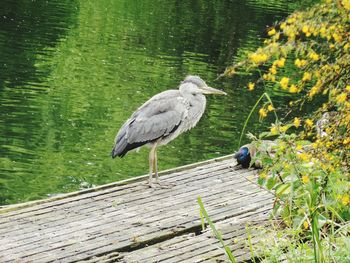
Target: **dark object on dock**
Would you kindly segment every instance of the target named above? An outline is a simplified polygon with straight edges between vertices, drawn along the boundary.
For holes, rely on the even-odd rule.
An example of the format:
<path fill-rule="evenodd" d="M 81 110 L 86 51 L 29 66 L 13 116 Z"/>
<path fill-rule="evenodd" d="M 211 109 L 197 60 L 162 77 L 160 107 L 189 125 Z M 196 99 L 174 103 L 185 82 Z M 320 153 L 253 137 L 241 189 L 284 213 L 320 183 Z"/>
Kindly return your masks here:
<path fill-rule="evenodd" d="M 159 184 L 157 160 L 157 146 L 166 144 L 182 133 L 194 127 L 202 116 L 204 112 L 206 104 L 206 99 L 204 94 L 217 94 L 226 95 L 225 92 L 209 87 L 199 76 L 187 76 L 181 83 L 178 90 L 168 90 L 160 93 L 154 96 L 137 109 L 127 121 L 123 124 L 118 133 L 115 140 L 115 145 L 112 151 L 112 157 L 115 158 L 117 156 L 122 157 L 129 151 L 140 147 L 146 144 L 151 145 L 151 150 L 149 156 L 149 185 L 152 186 L 152 176 L 154 171 L 157 185 Z"/>
<path fill-rule="evenodd" d="M 247 168 L 250 166 L 251 158 L 252 155 L 250 149 L 251 148 L 250 145 L 243 145 L 239 150 L 239 151 L 234 154 L 234 158 L 236 158 L 238 164 L 242 165 L 243 168 Z"/>
<path fill-rule="evenodd" d="M 262 168 L 262 164 L 261 160 L 257 159 L 256 160 L 257 153 L 262 152 L 264 152 L 270 155 L 274 154 L 273 146 L 277 144 L 273 141 L 266 140 L 262 140 L 258 146 L 258 142 L 256 141 L 249 144 L 243 145 L 239 150 L 239 151 L 234 154 L 234 158 L 236 159 L 238 164 L 242 165 L 243 168 L 247 168 L 251 167 L 256 168 Z M 253 159 L 254 161 L 255 162 L 251 163 Z"/>

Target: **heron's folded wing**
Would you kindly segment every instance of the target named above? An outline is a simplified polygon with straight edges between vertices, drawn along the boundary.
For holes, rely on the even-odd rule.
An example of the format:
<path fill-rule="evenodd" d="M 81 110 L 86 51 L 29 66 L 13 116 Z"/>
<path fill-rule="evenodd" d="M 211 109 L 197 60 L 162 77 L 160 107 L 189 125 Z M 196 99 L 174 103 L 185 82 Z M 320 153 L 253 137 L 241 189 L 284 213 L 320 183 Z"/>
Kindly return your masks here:
<path fill-rule="evenodd" d="M 182 121 L 186 118 L 187 114 L 187 108 L 185 103 L 182 98 L 176 97 L 170 97 L 172 98 L 167 98 L 153 101 L 142 107 L 134 114 L 128 126 L 127 131 L 127 139 L 128 143 L 143 142 L 150 142 L 162 137 L 166 136 L 175 131 L 179 126 Z"/>

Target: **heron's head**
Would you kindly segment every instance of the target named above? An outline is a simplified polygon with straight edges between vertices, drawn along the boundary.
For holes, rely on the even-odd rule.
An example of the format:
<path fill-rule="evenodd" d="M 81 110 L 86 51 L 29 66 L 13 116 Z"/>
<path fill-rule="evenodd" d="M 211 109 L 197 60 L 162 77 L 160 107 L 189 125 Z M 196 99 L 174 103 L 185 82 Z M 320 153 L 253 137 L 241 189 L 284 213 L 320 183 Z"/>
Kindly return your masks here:
<path fill-rule="evenodd" d="M 211 94 L 215 94 L 226 95 L 228 94 L 223 91 L 210 87 L 206 84 L 204 80 L 203 80 L 198 76 L 189 75 L 181 82 L 180 89 L 182 88 L 191 93 Z"/>
<path fill-rule="evenodd" d="M 236 154 L 235 152 L 234 158 L 238 159 L 237 160 L 237 163 L 242 165 L 244 168 L 248 168 L 250 164 L 251 160 L 250 152 L 248 147 L 242 146 Z"/>

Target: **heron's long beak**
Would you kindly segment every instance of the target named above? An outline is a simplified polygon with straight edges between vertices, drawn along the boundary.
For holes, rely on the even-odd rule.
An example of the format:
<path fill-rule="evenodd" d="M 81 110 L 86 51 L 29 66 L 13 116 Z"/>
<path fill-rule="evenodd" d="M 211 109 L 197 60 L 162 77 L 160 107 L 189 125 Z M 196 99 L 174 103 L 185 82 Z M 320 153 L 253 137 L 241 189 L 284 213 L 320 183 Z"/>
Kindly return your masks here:
<path fill-rule="evenodd" d="M 207 86 L 205 87 L 200 88 L 202 89 L 203 94 L 214 94 L 223 95 L 227 95 L 227 93 L 223 91 L 210 87 Z"/>

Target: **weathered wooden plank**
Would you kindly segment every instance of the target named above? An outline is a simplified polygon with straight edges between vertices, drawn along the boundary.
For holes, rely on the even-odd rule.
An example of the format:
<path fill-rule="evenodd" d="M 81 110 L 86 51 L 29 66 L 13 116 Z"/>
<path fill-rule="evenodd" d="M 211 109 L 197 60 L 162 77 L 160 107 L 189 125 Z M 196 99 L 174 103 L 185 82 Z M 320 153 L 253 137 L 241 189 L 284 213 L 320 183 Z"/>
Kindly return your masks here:
<path fill-rule="evenodd" d="M 111 211 L 107 211 L 107 212 L 111 212 L 116 209 L 115 208 L 114 206 L 113 208 L 113 206 L 109 204 L 107 208 L 105 209 L 111 209 Z M 72 216 L 71 217 L 70 215 L 69 220 L 73 220 L 74 215 Z M 200 194 L 201 193 L 198 189 L 198 194 Z M 33 222 L 27 222 L 31 224 Z M 245 183 L 241 181 L 240 183 Z M 62 220 L 60 219 L 59 219 L 60 221 Z M 102 208 L 97 208 L 100 209 Z M 89 214 L 88 216 L 90 216 Z M 234 190 L 233 191 L 234 193 Z"/>
<path fill-rule="evenodd" d="M 138 191 L 142 193 L 138 195 L 133 194 L 129 195 L 132 193 L 127 193 L 126 199 L 119 196 L 115 196 L 113 192 L 109 195 L 98 196 L 94 199 L 90 199 L 88 206 L 84 206 L 84 204 L 77 201 L 75 206 L 64 206 L 63 209 L 66 210 L 74 208 L 75 212 L 78 205 L 80 211 L 86 208 L 91 208 L 97 210 L 101 209 L 97 207 L 97 201 L 103 201 L 104 204 L 108 199 L 113 198 L 118 198 L 114 201 L 113 206 L 117 203 L 121 203 L 126 204 L 137 200 L 142 203 L 153 202 L 155 199 L 160 200 L 164 197 L 167 198 L 168 196 L 168 191 L 164 190 L 160 190 L 154 191 L 145 186 L 145 188 L 139 188 Z M 35 219 L 38 220 L 47 216 L 46 214 L 34 214 L 29 216 L 35 216 Z M 206 186 L 212 184 L 212 180 L 208 182 L 201 183 L 201 185 Z M 52 220 L 56 221 L 61 219 L 60 216 L 61 212 L 60 211 L 56 211 L 60 215 Z M 8 220 L 7 225 L 8 228 L 13 221 L 14 220 Z M 28 221 L 27 217 L 23 218 L 19 218 L 15 217 L 19 220 L 23 219 L 24 223 L 27 219 Z M 175 186 L 172 190 L 179 192 L 182 192 L 178 188 L 177 190 Z M 187 185 L 186 189 L 183 190 L 183 193 L 188 188 L 192 185 Z M 56 208 L 50 212 L 55 212 Z M 225 179 L 223 176 L 221 180 Z M 62 214 L 61 217 L 65 217 Z M 45 220 L 46 223 L 49 222 Z M 5 229 L 7 232 L 7 228 Z M 241 180 L 241 178 L 238 179 Z M 1 234 L 1 229 L 0 232 Z"/>
<path fill-rule="evenodd" d="M 110 209 L 110 211 L 105 211 L 109 213 L 116 209 L 116 208 L 112 206 L 114 205 L 108 204 L 107 203 L 107 207 L 98 207 L 97 210 L 104 209 Z M 41 223 L 37 221 L 37 217 L 35 220 L 36 221 L 31 220 L 26 223 L 30 224 L 34 224 L 33 223 L 39 224 Z M 68 219 L 66 220 L 73 220 L 76 215 L 74 214 L 72 215 L 70 214 Z M 87 213 L 80 216 L 91 216 L 90 210 L 89 213 Z M 58 211 L 57 212 L 57 213 L 62 214 L 62 212 Z M 63 220 L 61 225 L 64 225 L 64 220 Z M 25 225 L 24 223 L 24 228 L 28 228 Z M 61 222 L 61 220 L 60 218 L 58 222 Z M 63 218 L 67 216 L 65 214 Z M 25 229 L 24 232 L 22 233 L 25 233 Z M 78 215 L 80 215 L 79 212 Z M 60 215 L 56 216 L 59 217 L 59 216 Z M 28 230 L 29 232 L 31 231 L 29 230 Z M 70 210 L 69 213 L 71 212 Z M 171 205 L 173 205 L 172 203 Z M 119 208 L 118 206 L 117 208 Z M 46 223 L 48 223 L 47 221 Z"/>
<path fill-rule="evenodd" d="M 3 211 L 0 215 L 0 262 L 11 262 L 20 260 L 20 262 L 69 262 L 103 260 L 100 262 L 112 262 L 116 260 L 125 260 L 126 251 L 130 254 L 161 244 L 170 243 L 181 248 L 187 254 L 175 258 L 185 261 L 195 257 L 202 261 L 202 256 L 214 258 L 222 257 L 221 250 L 212 239 L 204 238 L 193 244 L 192 238 L 185 242 L 179 237 L 198 232 L 201 226 L 196 198 L 200 195 L 205 202 L 206 207 L 214 222 L 220 223 L 232 218 L 231 229 L 223 235 L 229 240 L 241 235 L 243 230 L 234 232 L 234 223 L 238 220 L 251 220 L 251 214 L 255 213 L 265 217 L 272 204 L 272 197 L 269 193 L 261 191 L 257 186 L 249 182 L 246 178 L 253 175 L 254 171 L 232 169 L 231 156 L 223 159 L 190 166 L 188 171 L 183 169 L 173 171 L 161 177 L 162 182 L 176 182 L 175 186 L 169 189 L 150 189 L 144 182 L 147 176 L 140 180 L 129 180 L 123 184 L 114 184 L 99 188 L 95 191 L 85 191 L 45 202 L 32 203 L 18 208 L 14 211 Z"/>
<path fill-rule="evenodd" d="M 200 235 L 187 234 L 147 247 L 128 253 L 121 253 L 117 256 L 122 257 L 121 262 L 174 262 L 200 262 L 221 257 L 225 258 L 224 251 L 221 247 L 218 240 L 212 235 L 211 230 L 208 230 Z M 226 245 L 230 247 L 237 259 L 243 260 L 249 258 L 249 250 L 244 243 L 247 238 L 245 228 L 247 223 L 258 219 L 266 221 L 267 215 L 265 214 L 261 217 L 261 210 L 258 211 L 250 214 L 248 218 L 245 216 L 243 217 L 231 218 L 216 225 L 220 232 L 233 233 L 235 234 L 224 237 Z M 253 237 L 251 242 L 254 242 L 255 237 Z M 263 211 L 263 212 L 267 211 L 266 207 Z"/>
<path fill-rule="evenodd" d="M 139 243 L 149 240 L 155 239 L 162 235 L 166 237 L 174 236 L 177 233 L 172 231 L 176 230 L 174 229 L 158 230 L 158 232 L 151 231 L 147 234 L 142 232 L 142 228 L 137 227 L 133 230 L 140 235 L 136 237 L 128 234 L 125 235 L 131 236 L 131 238 L 120 242 L 116 244 L 110 244 L 106 241 L 106 237 L 110 234 L 108 231 L 104 233 L 99 237 L 95 238 L 94 241 L 100 244 L 104 241 L 105 245 L 101 247 L 96 247 L 96 243 L 90 244 L 89 242 L 85 242 L 84 250 L 88 251 L 93 250 L 96 252 L 94 253 L 102 254 L 106 253 L 111 250 L 115 251 L 119 245 L 120 249 L 129 248 L 135 246 L 135 247 L 139 245 Z M 73 252 L 73 251 L 81 245 L 79 244 L 71 244 L 69 249 L 66 248 L 65 251 L 66 252 L 63 256 L 70 260 L 73 258 L 78 259 L 82 259 L 81 254 Z M 193 226 L 193 222 L 188 222 L 185 229 L 180 231 L 186 231 L 186 229 L 193 228 L 193 227 L 198 228 L 201 220 L 197 220 L 196 224 L 197 225 Z M 227 217 L 227 213 L 231 211 L 222 212 L 218 213 L 224 215 L 220 218 L 222 219 Z M 218 215 L 214 214 L 213 219 L 214 220 L 220 219 Z M 240 211 L 236 214 L 241 214 L 252 209 L 248 209 L 245 211 Z M 64 262 L 64 258 L 58 258 L 63 262 Z M 86 251 L 82 251 L 83 253 Z"/>
<path fill-rule="evenodd" d="M 180 195 L 176 195 L 178 201 L 172 202 L 172 200 L 167 200 L 166 204 L 167 203 L 169 203 L 169 205 L 162 208 L 177 208 L 173 206 L 178 205 L 176 204 L 182 205 L 181 198 L 180 200 Z M 114 207 L 110 205 L 107 207 L 111 209 L 105 212 L 109 214 L 109 216 L 113 217 L 113 220 L 121 220 L 121 218 L 117 216 L 116 218 L 114 214 L 113 215 L 114 210 L 118 209 L 118 207 Z M 244 186 L 246 185 L 250 186 L 251 185 L 247 182 L 242 181 L 242 178 L 240 182 L 241 187 L 240 191 L 244 190 Z M 32 236 L 31 230 L 27 228 L 27 231 L 24 230 L 22 231 L 22 238 L 27 238 L 27 236 L 23 234 L 28 233 Z M 125 213 L 129 213 L 131 212 L 136 213 L 140 211 L 134 210 L 139 208 L 136 207 L 138 206 L 131 206 L 135 208 L 135 209 L 131 211 L 129 210 L 124 209 L 123 212 Z M 75 215 L 66 218 L 66 221 L 71 221 L 75 220 Z M 148 211 L 147 211 L 150 216 L 152 210 L 153 210 L 158 207 L 152 203 L 152 209 L 151 211 Z M 66 226 L 64 221 L 63 220 L 62 224 L 58 225 L 58 228 L 59 226 L 61 231 L 61 226 L 65 226 L 70 227 L 68 223 Z M 199 191 L 193 193 L 197 194 L 198 192 L 198 195 L 202 193 L 202 191 L 197 190 Z M 188 198 L 189 196 L 187 192 L 185 196 L 184 194 L 184 197 Z M 90 219 L 91 214 L 89 214 L 87 219 L 88 220 Z M 156 210 L 154 213 L 158 214 L 160 212 Z M 51 223 L 50 225 L 50 229 L 52 229 L 53 225 Z M 205 194 L 206 197 L 209 192 L 210 195 L 210 191 L 205 193 L 206 195 Z M 89 221 L 84 223 L 86 223 L 87 224 L 92 222 L 90 221 Z M 229 187 L 229 184 L 224 185 Z M 235 183 L 238 181 L 232 181 Z M 221 185 L 217 187 L 221 188 Z M 187 202 L 187 198 L 186 200 L 184 202 Z M 61 222 L 61 220 L 57 222 Z M 256 190 L 255 187 L 254 190 Z M 227 190 L 230 191 L 230 189 Z M 81 220 L 80 217 L 79 220 Z M 220 189 L 215 189 L 218 190 Z M 28 222 L 31 223 L 33 222 Z"/>
<path fill-rule="evenodd" d="M 86 203 L 91 205 L 90 198 L 102 198 L 106 195 L 112 194 L 116 196 L 121 195 L 127 195 L 133 192 L 137 192 L 141 189 L 145 188 L 151 191 L 155 191 L 153 189 L 149 189 L 145 180 L 143 185 L 138 182 L 130 182 L 126 185 L 121 185 L 116 188 L 111 188 L 103 189 L 100 191 L 95 191 L 84 194 L 83 192 L 81 196 L 74 196 L 70 198 L 54 200 L 50 203 L 45 203 L 39 204 L 33 208 L 23 209 L 9 212 L 5 214 L 0 214 L 0 219 L 3 219 L 11 217 L 16 214 L 23 216 L 18 216 L 18 219 L 25 218 L 29 216 L 50 213 L 52 209 L 56 209 L 60 206 L 65 205 L 65 208 L 69 208 L 76 205 L 79 200 L 81 204 Z M 224 169 L 227 169 L 230 162 L 232 161 L 228 160 L 229 163 L 224 162 L 220 163 L 216 162 L 214 163 L 210 163 L 200 169 L 194 169 L 190 170 L 185 173 L 178 172 L 174 175 L 175 174 L 169 174 L 161 181 L 166 180 L 166 182 L 175 182 L 186 183 L 193 182 L 192 176 L 196 178 L 195 180 L 200 180 L 202 179 L 201 175 L 208 176 L 212 171 L 217 172 Z M 174 180 L 172 179 L 174 176 Z"/>
<path fill-rule="evenodd" d="M 123 232 L 123 236 L 128 236 L 128 240 L 118 240 L 121 242 L 119 246 L 126 246 L 131 244 L 132 242 L 133 235 L 133 231 L 137 231 L 137 233 L 142 233 L 142 227 L 138 226 L 137 226 L 129 233 L 126 231 Z M 162 229 L 163 228 L 155 225 L 149 225 L 145 228 L 148 232 L 155 233 L 157 237 L 158 234 L 159 236 L 159 234 Z M 113 228 L 113 221 L 112 223 L 101 229 L 99 229 L 99 233 L 95 237 L 108 235 L 109 233 L 110 228 Z M 220 216 L 225 216 L 225 210 L 226 210 L 228 210 L 228 213 L 231 214 L 231 207 L 229 205 L 224 211 L 223 209 L 219 209 L 218 212 Z M 41 248 L 45 249 L 45 247 L 41 247 L 50 244 L 47 240 L 43 240 L 44 244 L 40 244 L 40 242 L 36 241 L 36 242 Z M 174 227 L 178 226 L 181 221 L 177 220 L 175 220 L 174 225 L 170 225 L 167 227 L 171 230 L 172 227 Z M 67 243 L 63 240 L 62 239 L 63 244 L 67 245 Z M 239 205 L 235 207 L 232 207 L 232 209 L 234 209 L 239 206 Z M 31 243 L 28 243 L 28 246 L 32 246 Z M 250 197 L 249 198 L 251 200 L 255 200 Z M 138 238 L 142 239 L 142 235 Z M 59 243 L 56 243 L 52 245 L 56 245 Z M 214 219 L 216 215 L 217 214 L 214 214 Z M 258 202 L 259 200 L 260 196 L 257 200 Z M 193 219 L 190 219 L 191 223 Z M 116 229 L 119 226 L 115 226 Z M 104 232 L 105 229 L 108 232 Z M 168 230 L 164 229 L 166 230 L 164 231 L 170 231 Z M 112 232 L 113 233 L 114 229 Z"/>
<path fill-rule="evenodd" d="M 135 177 L 120 181 L 88 189 L 61 195 L 45 199 L 14 205 L 0 207 L 0 216 L 5 213 L 9 216 L 19 213 L 22 213 L 28 211 L 34 211 L 46 206 L 50 207 L 59 205 L 60 203 L 73 202 L 77 199 L 86 198 L 90 197 L 90 195 L 94 196 L 96 193 L 99 194 L 105 190 L 109 191 L 111 188 L 116 191 L 124 187 L 128 187 L 128 184 L 136 183 L 142 181 L 146 181 L 148 177 L 147 173 L 146 175 Z M 187 171 L 205 170 L 210 167 L 219 165 L 227 160 L 231 164 L 233 155 L 229 155 L 220 157 L 201 162 L 186 165 L 159 172 L 159 176 L 165 176 L 169 178 L 176 176 L 183 171 L 189 172 Z M 28 210 L 25 208 L 29 208 Z"/>

